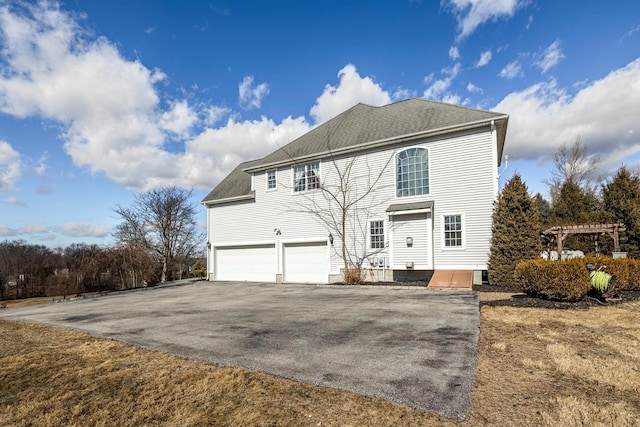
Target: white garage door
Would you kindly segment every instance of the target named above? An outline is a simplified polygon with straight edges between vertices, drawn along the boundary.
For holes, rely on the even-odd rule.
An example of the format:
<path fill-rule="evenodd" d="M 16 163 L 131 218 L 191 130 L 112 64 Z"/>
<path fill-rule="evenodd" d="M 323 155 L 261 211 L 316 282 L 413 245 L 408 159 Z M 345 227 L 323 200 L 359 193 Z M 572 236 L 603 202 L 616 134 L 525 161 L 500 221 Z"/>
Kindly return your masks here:
<path fill-rule="evenodd" d="M 317 243 L 308 243 L 286 244 L 284 247 L 284 281 L 298 283 L 328 283 L 328 254 L 326 242 L 319 242 Z"/>
<path fill-rule="evenodd" d="M 261 245 L 257 246 L 225 247 L 216 248 L 216 266 L 215 276 L 216 280 L 245 281 L 252 281 L 275 282 L 277 265 L 275 245 Z"/>

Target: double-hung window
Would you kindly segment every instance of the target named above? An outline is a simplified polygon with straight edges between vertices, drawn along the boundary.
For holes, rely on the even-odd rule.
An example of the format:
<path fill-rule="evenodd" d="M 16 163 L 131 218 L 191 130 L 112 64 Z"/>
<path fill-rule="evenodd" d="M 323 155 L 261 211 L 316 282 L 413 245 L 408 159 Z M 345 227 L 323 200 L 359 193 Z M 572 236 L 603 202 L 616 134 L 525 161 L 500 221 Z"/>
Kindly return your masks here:
<path fill-rule="evenodd" d="M 456 215 L 446 215 L 443 217 L 444 237 L 444 246 L 447 248 L 463 247 L 463 232 L 462 215 L 458 214 Z"/>
<path fill-rule="evenodd" d="M 276 189 L 277 183 L 276 174 L 276 170 L 269 170 L 271 171 L 267 171 L 267 190 L 271 190 Z"/>
<path fill-rule="evenodd" d="M 303 165 L 295 166 L 293 171 L 294 179 L 293 188 L 296 193 L 319 188 L 320 184 L 319 179 L 319 162 L 313 162 Z"/>
<path fill-rule="evenodd" d="M 404 150 L 397 154 L 396 159 L 396 197 L 405 197 L 429 194 L 429 175 L 428 152 L 426 148 L 415 147 Z"/>
<path fill-rule="evenodd" d="M 370 222 L 370 249 L 384 249 L 385 245 L 384 228 L 384 220 L 374 220 Z"/>

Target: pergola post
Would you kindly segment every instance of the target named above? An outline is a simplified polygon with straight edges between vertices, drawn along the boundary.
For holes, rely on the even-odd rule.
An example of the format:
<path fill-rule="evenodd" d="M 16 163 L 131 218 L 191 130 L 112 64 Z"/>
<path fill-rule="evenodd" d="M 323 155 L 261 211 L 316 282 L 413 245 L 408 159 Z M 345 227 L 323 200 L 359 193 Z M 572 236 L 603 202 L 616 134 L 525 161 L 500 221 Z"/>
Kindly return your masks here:
<path fill-rule="evenodd" d="M 619 224 L 615 224 L 614 231 L 613 229 L 614 248 L 615 251 L 619 251 L 620 250 L 619 243 Z"/>

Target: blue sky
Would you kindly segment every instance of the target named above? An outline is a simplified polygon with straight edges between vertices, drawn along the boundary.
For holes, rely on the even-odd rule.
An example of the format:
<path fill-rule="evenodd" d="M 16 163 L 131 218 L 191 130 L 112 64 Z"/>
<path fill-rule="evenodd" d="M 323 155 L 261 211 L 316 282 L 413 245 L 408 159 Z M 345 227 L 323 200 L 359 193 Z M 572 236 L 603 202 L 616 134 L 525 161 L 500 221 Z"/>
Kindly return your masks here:
<path fill-rule="evenodd" d="M 505 154 L 511 159 L 502 181 L 519 171 L 532 191 L 547 191 L 542 182 L 549 172 L 553 154 L 562 143 L 572 144 L 578 136 L 601 161 L 602 173 L 613 171 L 623 163 L 637 169 L 640 153 L 640 2 L 599 2 L 530 0 L 354 1 L 246 1 L 76 0 L 64 2 L 24 2 L 0 0 L 0 240 L 15 239 L 55 247 L 77 242 L 112 244 L 110 234 L 118 219 L 112 209 L 131 204 L 135 193 L 170 184 L 193 188 L 196 203 L 239 162 L 260 157 L 359 102 L 378 106 L 412 97 L 421 97 L 510 114 Z M 200 222 L 206 222 L 203 207 Z"/>

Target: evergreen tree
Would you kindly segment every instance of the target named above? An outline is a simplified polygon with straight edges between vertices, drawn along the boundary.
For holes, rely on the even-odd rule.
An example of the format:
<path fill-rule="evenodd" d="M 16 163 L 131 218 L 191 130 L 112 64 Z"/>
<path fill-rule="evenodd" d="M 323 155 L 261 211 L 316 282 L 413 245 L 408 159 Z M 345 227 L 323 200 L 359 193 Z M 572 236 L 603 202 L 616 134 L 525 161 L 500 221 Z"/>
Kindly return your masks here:
<path fill-rule="evenodd" d="M 522 181 L 520 176 L 516 173 L 509 181 L 499 196 L 495 206 L 493 216 L 492 237 L 488 269 L 489 281 L 492 285 L 503 286 L 512 286 L 513 282 L 515 266 L 520 261 L 539 257 L 542 247 L 540 239 L 540 227 L 538 209 L 535 201 L 528 193 L 527 187 Z"/>
<path fill-rule="evenodd" d="M 600 222 L 600 202 L 593 192 L 588 189 L 583 189 L 571 180 L 567 180 L 562 185 L 558 195 L 552 204 L 549 219 L 549 226 L 593 224 Z M 590 235 L 570 235 L 564 240 L 563 249 L 582 250 L 585 254 L 594 252 L 595 247 Z"/>
<path fill-rule="evenodd" d="M 539 219 L 542 229 L 546 229 L 549 224 L 550 215 L 551 211 L 551 205 L 540 193 L 536 193 L 534 197 L 534 201 L 537 207 L 539 215 Z"/>
<path fill-rule="evenodd" d="M 623 223 L 626 227 L 627 242 L 620 245 L 622 251 L 626 251 L 632 257 L 640 257 L 640 176 L 631 173 L 625 166 L 621 166 L 611 181 L 602 186 L 603 204 L 602 216 L 604 222 L 611 223 Z"/>
<path fill-rule="evenodd" d="M 599 222 L 599 202 L 596 196 L 590 191 L 584 190 L 577 184 L 570 180 L 566 180 L 561 187 L 558 196 L 551 206 L 551 210 L 549 216 L 549 223 L 552 225 L 573 225 L 595 223 Z"/>

